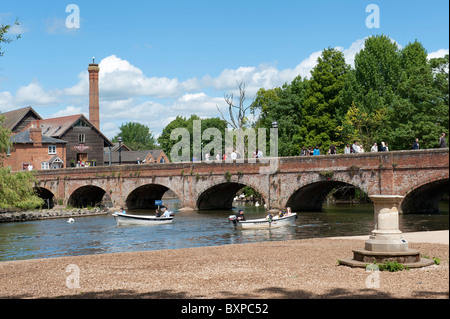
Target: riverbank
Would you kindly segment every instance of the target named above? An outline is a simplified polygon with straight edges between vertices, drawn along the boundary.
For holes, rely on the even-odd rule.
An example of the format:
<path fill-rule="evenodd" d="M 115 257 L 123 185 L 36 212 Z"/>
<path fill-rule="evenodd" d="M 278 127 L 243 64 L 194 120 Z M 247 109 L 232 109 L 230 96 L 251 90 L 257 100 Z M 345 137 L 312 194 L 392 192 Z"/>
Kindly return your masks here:
<path fill-rule="evenodd" d="M 37 220 L 41 220 L 63 218 L 67 218 L 89 216 L 95 216 L 108 214 L 108 212 L 100 208 L 86 209 L 88 208 L 54 208 L 52 209 L 47 209 L 32 211 L 6 211 L 0 212 L 0 223 L 15 222 L 24 222 Z"/>
<path fill-rule="evenodd" d="M 437 257 L 441 261 L 440 265 L 398 272 L 380 272 L 379 288 L 367 288 L 366 281 L 369 275 L 364 269 L 338 265 L 338 260 L 352 256 L 352 249 L 364 248 L 364 241 L 369 237 L 322 238 L 219 246 L 170 250 L 121 253 L 0 262 L 0 298 L 151 298 L 155 299 L 170 298 L 212 299 L 235 298 L 277 299 L 320 298 L 330 299 L 341 298 L 356 299 L 365 298 L 390 299 L 394 298 L 449 299 L 449 260 L 448 231 L 403 234 L 410 244 L 410 248 L 419 249 L 422 255 L 430 258 Z M 79 287 L 73 280 L 79 271 Z"/>

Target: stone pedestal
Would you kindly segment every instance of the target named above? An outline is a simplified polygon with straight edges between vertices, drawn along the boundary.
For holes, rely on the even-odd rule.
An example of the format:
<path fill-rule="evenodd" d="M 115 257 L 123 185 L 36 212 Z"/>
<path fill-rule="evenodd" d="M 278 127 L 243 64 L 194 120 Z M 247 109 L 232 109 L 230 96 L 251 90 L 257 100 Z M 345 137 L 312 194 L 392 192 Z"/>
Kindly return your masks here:
<path fill-rule="evenodd" d="M 403 252 L 408 250 L 408 242 L 403 237 L 402 233 L 399 229 L 399 217 L 398 206 L 403 198 L 403 196 L 393 195 L 376 195 L 374 196 L 370 196 L 374 206 L 374 220 L 375 228 L 372 232 L 372 234 L 366 242 L 365 245 L 365 249 L 369 251 L 384 252 Z"/>
<path fill-rule="evenodd" d="M 375 195 L 370 197 L 374 205 L 374 216 L 375 228 L 369 238 L 365 243 L 365 249 L 353 250 L 353 259 L 344 259 L 340 261 L 342 264 L 354 267 L 365 267 L 373 262 L 380 263 L 387 261 L 396 261 L 410 268 L 427 266 L 433 264 L 432 260 L 420 258 L 420 251 L 413 249 L 409 249 L 408 243 L 403 237 L 402 233 L 399 229 L 399 217 L 398 206 L 403 198 L 403 196 L 393 195 Z"/>

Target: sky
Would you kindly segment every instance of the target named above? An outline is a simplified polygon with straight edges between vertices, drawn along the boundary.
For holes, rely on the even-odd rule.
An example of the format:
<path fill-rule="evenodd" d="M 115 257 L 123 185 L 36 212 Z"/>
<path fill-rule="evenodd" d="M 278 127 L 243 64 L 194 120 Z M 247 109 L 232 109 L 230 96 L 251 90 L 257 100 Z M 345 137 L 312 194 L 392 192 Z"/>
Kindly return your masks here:
<path fill-rule="evenodd" d="M 21 24 L 12 28 L 8 36 L 14 39 L 17 33 L 22 38 L 0 46 L 5 55 L 0 58 L 0 113 L 31 105 L 43 118 L 49 118 L 83 113 L 88 117 L 88 75 L 87 68 L 93 57 L 100 67 L 100 130 L 110 139 L 119 132 L 119 126 L 128 122 L 138 122 L 149 127 L 156 138 L 163 128 L 179 115 L 188 117 L 193 113 L 203 118 L 221 116 L 216 107 L 226 111 L 224 94 L 237 93 L 237 82 L 244 81 L 246 86 L 247 103 L 251 103 L 259 88 L 271 89 L 290 82 L 299 75 L 308 77 L 323 49 L 330 47 L 339 49 L 344 53 L 347 63 L 352 64 L 354 57 L 363 47 L 364 39 L 373 35 L 387 35 L 401 47 L 417 40 L 423 44 L 430 57 L 442 56 L 449 53 L 449 2 L 445 0 L 416 1 L 346 0 L 291 1 L 233 0 L 100 1 L 68 0 L 12 1 L 0 0 L 0 25 L 13 24 L 17 18 Z"/>

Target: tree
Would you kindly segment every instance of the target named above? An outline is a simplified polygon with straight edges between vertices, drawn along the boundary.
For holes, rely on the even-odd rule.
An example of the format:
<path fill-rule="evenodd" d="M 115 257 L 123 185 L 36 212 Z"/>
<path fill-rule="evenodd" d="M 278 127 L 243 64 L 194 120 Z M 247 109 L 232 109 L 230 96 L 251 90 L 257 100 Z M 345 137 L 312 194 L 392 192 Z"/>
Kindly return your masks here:
<path fill-rule="evenodd" d="M 387 115 L 392 106 L 400 101 L 398 93 L 398 88 L 401 76 L 401 55 L 397 44 L 386 36 L 382 35 L 380 36 L 373 36 L 366 39 L 363 49 L 355 55 L 355 68 L 349 72 L 339 97 L 341 105 L 346 105 L 351 106 L 354 102 L 354 110 L 365 117 L 372 122 L 369 132 L 374 136 L 370 137 L 363 135 L 359 137 L 366 141 L 376 141 L 380 142 L 383 136 L 380 132 L 390 128 L 387 118 L 380 118 L 380 116 Z M 345 138 L 345 126 L 349 123 L 347 117 L 347 123 L 341 123 L 344 130 L 342 138 Z M 389 139 L 390 149 L 394 149 L 391 141 Z M 363 146 L 368 148 L 371 144 Z"/>
<path fill-rule="evenodd" d="M 4 116 L 0 113 L 0 164 L 1 166 L 3 162 L 2 162 L 4 155 L 7 151 L 12 145 L 12 143 L 10 139 L 11 133 L 11 131 L 3 126 L 4 120 L 5 120 Z"/>
<path fill-rule="evenodd" d="M 339 117 L 345 114 L 346 107 L 340 104 L 339 96 L 340 92 L 344 86 L 347 74 L 350 68 L 345 62 L 343 53 L 333 48 L 328 48 L 323 51 L 311 73 L 311 77 L 306 90 L 303 105 L 303 114 L 305 123 L 300 131 L 302 135 L 306 136 L 305 143 L 312 146 L 318 145 L 324 151 L 328 149 L 331 144 L 340 145 L 336 128 L 339 122 Z"/>
<path fill-rule="evenodd" d="M 386 122 L 388 125 L 384 126 L 380 134 L 381 138 L 388 140 L 394 149 L 410 149 L 415 137 L 420 139 L 421 148 L 430 148 L 437 147 L 438 143 L 438 138 L 442 132 L 447 132 L 449 112 L 448 105 L 448 90 L 436 83 L 436 78 L 433 73 L 432 65 L 427 58 L 427 51 L 419 41 L 411 42 L 401 50 L 400 55 L 401 74 L 397 89 L 397 96 L 389 109 Z"/>
<path fill-rule="evenodd" d="M 194 121 L 200 121 L 200 125 L 201 139 L 200 138 L 201 145 L 206 145 L 211 142 L 214 138 L 205 134 L 205 130 L 212 128 L 217 129 L 221 135 L 220 140 L 221 138 L 220 150 L 224 149 L 225 135 L 227 127 L 227 122 L 219 118 L 212 118 L 202 119 L 194 114 L 187 118 L 182 116 L 178 116 L 163 129 L 161 134 L 158 138 L 159 145 L 169 157 L 174 146 L 181 141 L 183 137 L 179 136 L 174 140 L 170 138 L 173 131 L 179 128 L 182 128 L 186 129 L 189 135 L 189 146 L 187 142 L 185 147 L 189 147 L 189 159 L 194 155 Z M 204 154 L 202 146 L 200 150 L 202 157 Z"/>
<path fill-rule="evenodd" d="M 9 31 L 10 31 L 11 25 L 3 25 L 3 23 L 0 27 L 0 57 L 4 55 L 4 52 L 1 51 L 1 44 L 4 43 L 8 44 L 12 42 L 14 40 L 11 38 L 6 36 Z M 13 25 L 20 25 L 20 24 L 17 18 Z M 19 34 L 17 36 L 16 34 L 16 39 L 18 39 L 22 36 Z"/>
<path fill-rule="evenodd" d="M 144 150 L 151 150 L 156 148 L 156 141 L 148 127 L 142 124 L 135 122 L 129 122 L 120 126 L 120 132 L 111 140 L 116 143 L 119 136 L 122 138 L 123 143 L 127 145 L 131 149 L 135 151 Z"/>
<path fill-rule="evenodd" d="M 33 187 L 36 181 L 36 178 L 33 172 L 26 171 L 22 171 L 14 173 L 11 172 L 10 168 L 2 168 L 0 170 L 0 208 L 10 208 L 14 207 L 22 209 L 32 209 L 44 205 L 44 200 L 38 196 L 37 196 Z"/>
<path fill-rule="evenodd" d="M 216 106 L 221 115 L 222 119 L 227 122 L 230 127 L 234 129 L 243 129 L 246 125 L 248 121 L 246 114 L 249 110 L 251 105 L 245 106 L 246 93 L 245 92 L 245 84 L 242 80 L 241 82 L 237 83 L 239 91 L 239 104 L 235 106 L 234 99 L 234 94 L 225 94 L 224 97 L 225 101 L 228 106 L 228 114 L 231 119 L 227 120 L 223 113 L 217 105 Z"/>
<path fill-rule="evenodd" d="M 385 114 L 386 110 L 382 109 L 377 110 L 369 116 L 368 114 L 356 106 L 355 102 L 352 102 L 352 105 L 347 112 L 343 120 L 341 125 L 337 127 L 340 136 L 342 141 L 348 141 L 349 144 L 354 141 L 359 141 L 366 149 L 370 149 L 370 147 L 375 141 L 374 137 L 375 133 L 382 124 L 386 116 Z"/>
<path fill-rule="evenodd" d="M 306 89 L 308 84 L 308 79 L 298 76 L 289 84 L 285 83 L 281 88 L 267 89 L 260 89 L 258 92 L 254 101 L 251 105 L 251 110 L 253 114 L 258 113 L 258 118 L 254 125 L 254 128 L 263 128 L 270 129 L 274 121 L 278 121 L 278 152 L 279 156 L 293 156 L 298 155 L 304 142 L 304 135 L 301 134 L 300 130 L 303 124 L 302 110 L 302 106 Z"/>

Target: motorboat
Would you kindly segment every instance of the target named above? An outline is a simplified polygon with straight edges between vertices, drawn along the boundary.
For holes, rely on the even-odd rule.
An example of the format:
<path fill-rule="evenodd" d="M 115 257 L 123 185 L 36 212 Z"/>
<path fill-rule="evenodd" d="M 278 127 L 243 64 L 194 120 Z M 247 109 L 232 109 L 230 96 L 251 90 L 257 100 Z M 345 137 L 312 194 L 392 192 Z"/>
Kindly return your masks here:
<path fill-rule="evenodd" d="M 118 225 L 156 225 L 172 223 L 175 215 L 171 213 L 170 217 L 158 217 L 154 215 L 153 216 L 145 215 L 134 215 L 128 214 L 121 212 L 116 212 L 112 214 L 115 219 Z"/>
<path fill-rule="evenodd" d="M 228 218 L 231 223 L 238 229 L 254 229 L 275 228 L 287 226 L 291 226 L 295 224 L 295 220 L 298 218 L 296 213 L 292 213 L 281 217 L 276 216 L 271 218 L 264 218 L 249 220 L 238 220 L 236 215 L 230 215 Z"/>

